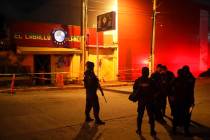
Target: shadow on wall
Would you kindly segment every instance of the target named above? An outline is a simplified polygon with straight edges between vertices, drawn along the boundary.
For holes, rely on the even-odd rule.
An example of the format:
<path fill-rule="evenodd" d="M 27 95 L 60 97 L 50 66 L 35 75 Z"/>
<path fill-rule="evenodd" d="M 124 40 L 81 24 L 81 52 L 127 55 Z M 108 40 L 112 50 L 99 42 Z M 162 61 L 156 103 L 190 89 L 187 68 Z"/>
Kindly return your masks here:
<path fill-rule="evenodd" d="M 124 73 L 125 77 L 125 80 L 132 80 L 132 63 L 131 65 L 132 61 L 132 58 L 131 53 L 132 55 L 131 50 L 131 48 L 128 48 L 126 54 L 125 58 L 126 57 L 125 69 Z"/>

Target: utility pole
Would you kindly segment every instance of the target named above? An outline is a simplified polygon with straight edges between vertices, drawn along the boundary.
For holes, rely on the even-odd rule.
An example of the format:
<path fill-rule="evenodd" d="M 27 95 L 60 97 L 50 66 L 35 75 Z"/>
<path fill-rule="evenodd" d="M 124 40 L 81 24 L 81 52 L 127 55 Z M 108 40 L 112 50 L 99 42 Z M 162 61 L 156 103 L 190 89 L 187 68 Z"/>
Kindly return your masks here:
<path fill-rule="evenodd" d="M 98 36 L 98 31 L 96 31 L 96 53 L 97 67 L 97 76 L 100 80 L 99 71 L 99 49 Z"/>
<path fill-rule="evenodd" d="M 156 0 L 153 0 L 153 8 L 152 23 L 152 32 L 151 41 L 150 56 L 150 67 L 149 65 L 150 69 L 150 75 L 153 71 L 154 73 L 154 60 L 155 46 L 155 38 L 156 24 L 156 13 L 157 15 L 156 6 Z"/>
<path fill-rule="evenodd" d="M 82 57 L 81 64 L 82 68 L 81 75 L 83 75 L 84 71 L 85 71 L 86 55 L 86 39 L 87 41 L 86 37 L 87 39 L 86 33 L 87 35 L 87 23 L 88 19 L 87 14 L 87 10 L 88 0 L 81 0 L 81 32 L 80 30 L 81 38 L 81 47 L 80 45 L 82 52 Z M 84 76 L 80 77 L 82 78 Z"/>

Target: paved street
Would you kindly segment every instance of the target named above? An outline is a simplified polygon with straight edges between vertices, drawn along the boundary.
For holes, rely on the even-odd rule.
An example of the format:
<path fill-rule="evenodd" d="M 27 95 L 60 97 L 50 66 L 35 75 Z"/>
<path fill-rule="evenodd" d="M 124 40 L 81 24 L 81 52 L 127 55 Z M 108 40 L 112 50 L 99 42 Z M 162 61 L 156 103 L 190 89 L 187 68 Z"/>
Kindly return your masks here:
<path fill-rule="evenodd" d="M 101 118 L 106 121 L 106 125 L 102 126 L 98 126 L 93 123 L 84 123 L 85 89 L 70 89 L 50 91 L 44 91 L 40 90 L 24 92 L 20 91 L 13 96 L 5 93 L 0 93 L 0 139 L 3 140 L 117 140 L 148 140 L 153 139 L 150 135 L 148 120 L 145 112 L 143 124 L 142 137 L 137 136 L 135 132 L 136 128 L 136 105 L 128 100 L 128 92 L 133 88 L 130 86 L 123 86 L 121 87 L 109 87 L 109 92 L 107 89 L 105 92 L 108 103 L 105 103 L 104 99 L 99 94 L 99 98 L 101 107 Z M 193 122 L 191 128 L 194 136 L 189 138 L 184 137 L 182 129 L 178 129 L 179 133 L 175 136 L 170 133 L 171 129 L 171 123 L 170 118 L 166 119 L 168 123 L 165 127 L 156 122 L 157 139 L 162 140 L 177 140 L 175 139 L 184 140 L 210 140 L 210 134 L 210 80 L 202 79 L 204 80 L 197 80 L 196 87 L 196 105 L 192 117 Z M 167 108 L 167 116 L 170 116 L 169 108 Z"/>

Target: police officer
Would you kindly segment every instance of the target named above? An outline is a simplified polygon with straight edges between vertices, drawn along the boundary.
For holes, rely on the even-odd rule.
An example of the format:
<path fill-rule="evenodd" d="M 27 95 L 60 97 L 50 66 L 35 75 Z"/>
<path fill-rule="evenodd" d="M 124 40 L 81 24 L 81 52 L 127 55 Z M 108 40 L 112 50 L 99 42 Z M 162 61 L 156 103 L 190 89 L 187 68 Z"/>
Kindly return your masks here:
<path fill-rule="evenodd" d="M 154 97 L 153 84 L 151 80 L 148 76 L 149 76 L 149 70 L 147 67 L 143 67 L 142 70 L 142 76 L 135 80 L 134 87 L 133 85 L 133 90 L 137 90 L 138 106 L 138 110 L 137 108 L 138 113 L 137 120 L 137 128 L 136 133 L 140 135 L 141 135 L 141 131 L 142 121 L 144 113 L 145 108 L 146 108 L 148 116 L 149 116 L 150 130 L 152 136 L 155 136 L 156 134 L 155 130 L 154 109 L 153 111 L 154 107 L 153 101 L 154 103 Z"/>
<path fill-rule="evenodd" d="M 188 65 L 184 65 L 186 66 L 183 66 L 182 71 L 183 69 L 183 75 L 186 81 L 187 95 L 185 102 L 185 106 L 186 108 L 184 116 L 185 118 L 184 124 L 185 134 L 187 135 L 191 135 L 189 131 L 190 122 L 191 120 L 191 110 L 192 112 L 191 108 L 193 108 L 195 104 L 194 93 L 195 82 L 195 78 L 191 72 L 190 73 L 190 69 Z"/>
<path fill-rule="evenodd" d="M 175 77 L 173 73 L 167 69 L 168 68 L 164 65 L 162 65 L 162 69 L 160 73 L 161 74 L 160 78 L 161 76 L 160 83 L 160 98 L 161 110 L 162 116 L 165 116 L 165 113 L 167 101 L 167 97 L 169 97 L 169 102 L 171 109 L 172 110 L 173 110 L 172 108 L 172 104 L 170 100 L 170 97 L 172 89 L 172 84 Z"/>
<path fill-rule="evenodd" d="M 190 136 L 189 127 L 191 114 L 190 109 L 193 105 L 194 107 L 194 89 L 195 79 L 194 77 L 189 70 L 189 67 L 187 66 L 180 69 L 178 71 L 178 77 L 175 79 L 173 87 L 174 89 L 174 104 L 173 123 L 173 133 L 176 134 L 176 127 L 182 125 L 184 125 L 184 131 L 186 136 Z"/>
<path fill-rule="evenodd" d="M 163 117 L 163 113 L 161 112 L 162 102 L 163 101 L 162 98 L 163 100 L 161 89 L 161 78 L 162 66 L 163 66 L 162 64 L 158 64 L 156 67 L 156 70 L 153 74 L 152 72 L 151 79 L 155 84 L 154 83 L 155 95 L 155 101 L 154 99 L 155 105 L 155 119 L 162 124 L 166 124 L 166 122 Z"/>
<path fill-rule="evenodd" d="M 84 74 L 84 85 L 86 89 L 86 104 L 85 113 L 86 117 L 85 121 L 88 122 L 93 121 L 93 120 L 90 116 L 90 112 L 93 107 L 93 110 L 95 119 L 95 123 L 101 125 L 101 124 L 105 124 L 99 117 L 99 111 L 100 109 L 99 102 L 97 94 L 97 89 L 99 88 L 102 94 L 103 97 L 104 95 L 104 94 L 99 83 L 99 81 L 94 72 L 94 63 L 89 61 L 86 64 L 86 70 Z"/>
<path fill-rule="evenodd" d="M 182 69 L 183 69 L 183 75 L 185 76 L 187 83 L 187 87 L 189 92 L 189 96 L 190 100 L 189 99 L 191 106 L 193 104 L 194 106 L 194 92 L 195 82 L 195 78 L 191 72 L 190 73 L 190 69 L 188 65 L 184 65 Z"/>

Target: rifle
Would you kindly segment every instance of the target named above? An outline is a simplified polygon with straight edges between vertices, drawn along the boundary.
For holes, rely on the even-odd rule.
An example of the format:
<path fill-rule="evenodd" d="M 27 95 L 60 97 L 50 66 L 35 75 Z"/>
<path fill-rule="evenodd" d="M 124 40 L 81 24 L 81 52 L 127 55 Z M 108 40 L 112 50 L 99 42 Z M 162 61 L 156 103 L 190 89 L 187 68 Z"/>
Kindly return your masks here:
<path fill-rule="evenodd" d="M 106 103 L 107 103 L 106 96 L 105 98 L 104 93 L 101 87 L 100 82 L 99 85 L 99 89 Z"/>

